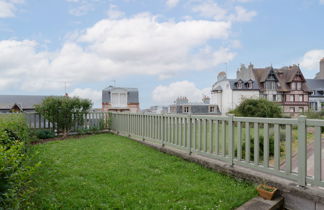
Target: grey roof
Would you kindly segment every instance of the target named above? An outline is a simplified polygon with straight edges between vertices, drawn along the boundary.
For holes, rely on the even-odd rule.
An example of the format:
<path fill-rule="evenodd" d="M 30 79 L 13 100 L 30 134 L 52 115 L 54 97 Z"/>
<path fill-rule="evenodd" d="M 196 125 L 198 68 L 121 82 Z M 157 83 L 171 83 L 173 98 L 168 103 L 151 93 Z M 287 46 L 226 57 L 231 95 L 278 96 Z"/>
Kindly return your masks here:
<path fill-rule="evenodd" d="M 312 90 L 324 90 L 324 79 L 306 79 L 307 84 L 311 91 Z"/>
<path fill-rule="evenodd" d="M 104 89 L 103 88 L 102 95 L 102 102 L 105 103 L 110 103 L 111 101 L 111 97 L 110 95 L 112 90 L 117 89 L 125 89 L 123 90 L 127 91 L 127 100 L 128 104 L 133 103 L 139 103 L 139 92 L 137 88 L 129 88 L 121 87 L 109 86 Z"/>
<path fill-rule="evenodd" d="M 312 92 L 310 96 L 311 97 L 324 97 L 324 79 L 307 79 L 306 81 L 309 88 Z"/>
<path fill-rule="evenodd" d="M 106 91 L 110 91 L 114 89 L 124 89 L 128 91 L 129 92 L 138 92 L 138 88 L 129 88 L 121 87 L 109 86 L 104 89 L 102 90 Z"/>
<path fill-rule="evenodd" d="M 0 95 L 0 109 L 11 109 L 15 104 L 22 109 L 33 109 L 35 104 L 40 104 L 45 97 L 49 97 L 48 96 L 32 95 Z"/>
<path fill-rule="evenodd" d="M 259 87 L 258 82 L 251 80 L 246 81 L 238 79 L 228 79 L 228 80 L 230 84 L 231 89 L 234 90 L 259 90 Z M 242 88 L 238 88 L 237 85 L 238 81 L 239 82 L 241 81 L 243 84 Z M 249 81 L 252 81 L 252 88 L 248 88 L 247 85 Z"/>

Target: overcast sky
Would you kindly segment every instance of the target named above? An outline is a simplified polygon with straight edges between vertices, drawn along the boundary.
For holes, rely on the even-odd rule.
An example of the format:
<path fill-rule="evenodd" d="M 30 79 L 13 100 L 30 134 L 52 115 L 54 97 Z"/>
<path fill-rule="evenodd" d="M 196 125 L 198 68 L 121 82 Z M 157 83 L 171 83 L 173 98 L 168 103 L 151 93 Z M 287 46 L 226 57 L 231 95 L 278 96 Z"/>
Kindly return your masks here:
<path fill-rule="evenodd" d="M 200 101 L 203 94 L 208 94 L 219 71 L 227 71 L 229 77 L 235 78 L 235 73 L 240 64 L 252 63 L 257 67 L 273 66 L 278 67 L 296 64 L 300 65 L 306 77 L 313 78 L 318 69 L 319 58 L 324 57 L 324 0 L 153 0 L 4 0 L 0 0 L 0 94 L 24 94 L 63 95 L 66 83 L 68 94 L 91 98 L 97 107 L 101 105 L 101 90 L 116 81 L 117 86 L 139 87 L 141 108 L 146 108 L 152 105 L 169 104 L 178 96 L 186 96 L 193 102 Z"/>

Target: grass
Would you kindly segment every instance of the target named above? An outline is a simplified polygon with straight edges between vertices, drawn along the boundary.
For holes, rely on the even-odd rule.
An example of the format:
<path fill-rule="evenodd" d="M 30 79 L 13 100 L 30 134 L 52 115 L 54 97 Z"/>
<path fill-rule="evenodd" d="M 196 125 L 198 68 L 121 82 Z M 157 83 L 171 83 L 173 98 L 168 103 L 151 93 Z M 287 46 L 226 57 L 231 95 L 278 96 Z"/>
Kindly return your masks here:
<path fill-rule="evenodd" d="M 177 157 L 164 154 L 129 139 L 111 134 L 103 134 L 77 139 L 71 139 L 64 141 L 57 141 L 35 146 L 42 160 L 42 165 L 35 175 L 34 185 L 38 187 L 38 191 L 32 198 L 27 207 L 34 209 L 121 209 L 221 209 L 232 209 L 239 206 L 256 195 L 255 186 L 242 181 L 238 181 L 225 175 L 218 174 L 199 165 L 185 161 Z"/>

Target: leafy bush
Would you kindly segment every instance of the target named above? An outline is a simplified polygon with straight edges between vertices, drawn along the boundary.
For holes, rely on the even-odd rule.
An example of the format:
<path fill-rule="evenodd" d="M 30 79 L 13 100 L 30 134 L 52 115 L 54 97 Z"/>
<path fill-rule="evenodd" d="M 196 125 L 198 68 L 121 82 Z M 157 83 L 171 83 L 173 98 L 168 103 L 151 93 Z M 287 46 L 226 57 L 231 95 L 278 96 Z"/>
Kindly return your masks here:
<path fill-rule="evenodd" d="M 259 138 L 259 159 L 261 160 L 263 159 L 264 151 L 264 137 L 261 135 Z M 269 157 L 274 156 L 274 138 L 273 136 L 269 136 Z M 254 161 L 254 137 L 251 137 L 250 140 L 250 160 L 253 161 Z M 244 139 L 242 146 L 241 147 L 241 151 L 242 156 L 241 158 L 245 159 L 246 150 L 245 152 L 246 143 Z M 280 152 L 283 152 L 283 148 L 281 146 L 280 148 Z M 237 147 L 235 150 L 235 154 L 237 155 Z"/>
<path fill-rule="evenodd" d="M 264 99 L 245 99 L 237 108 L 229 112 L 237 116 L 248 117 L 257 117 L 274 118 L 278 118 L 282 117 L 282 113 L 281 109 L 278 104 L 275 103 Z"/>
<path fill-rule="evenodd" d="M 63 132 L 63 136 L 66 137 L 73 126 L 78 125 L 83 125 L 83 115 L 87 113 L 90 109 L 92 105 L 91 101 L 87 99 L 81 99 L 77 97 L 72 97 L 64 96 L 60 97 L 48 97 L 43 100 L 41 104 L 35 106 L 37 112 L 39 113 L 46 119 L 57 127 L 58 131 Z"/>
<path fill-rule="evenodd" d="M 53 131 L 49 130 L 37 130 L 36 129 L 35 134 L 38 139 L 46 139 L 53 138 L 55 137 L 55 133 Z"/>
<path fill-rule="evenodd" d="M 33 163 L 34 159 L 31 156 L 31 150 L 28 146 L 29 138 L 29 130 L 25 122 L 26 122 L 24 116 L 19 114 L 12 114 L 8 115 L 1 115 L 0 120 L 0 207 L 18 209 L 21 203 L 27 201 L 31 191 L 34 190 L 29 185 L 29 181 L 32 174 L 38 164 Z"/>

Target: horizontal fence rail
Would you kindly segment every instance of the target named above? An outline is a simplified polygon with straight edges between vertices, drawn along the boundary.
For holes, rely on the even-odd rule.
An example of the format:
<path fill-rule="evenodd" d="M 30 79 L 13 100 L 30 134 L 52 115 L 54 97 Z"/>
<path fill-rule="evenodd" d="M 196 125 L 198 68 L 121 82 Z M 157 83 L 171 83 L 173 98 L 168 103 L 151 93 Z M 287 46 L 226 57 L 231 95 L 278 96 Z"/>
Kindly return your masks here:
<path fill-rule="evenodd" d="M 76 119 L 78 117 L 77 123 L 76 121 L 69 132 L 78 132 L 82 130 L 89 130 L 93 129 L 99 130 L 108 129 L 109 125 L 109 114 L 106 112 L 88 112 L 90 113 L 82 114 L 81 116 L 74 114 L 72 114 L 72 119 Z M 26 118 L 27 124 L 31 129 L 45 129 L 52 130 L 56 132 L 57 132 L 57 125 L 44 118 L 41 114 L 34 112 L 30 113 L 24 113 Z"/>
<path fill-rule="evenodd" d="M 301 186 L 311 185 L 324 187 L 323 172 L 323 134 L 324 120 L 310 120 L 303 116 L 295 119 L 235 117 L 233 115 L 223 116 L 174 115 L 141 114 L 125 113 L 110 113 L 111 121 L 111 129 L 121 135 L 128 136 L 147 141 L 151 141 L 157 143 L 185 150 L 190 153 L 194 153 L 225 161 L 232 165 L 238 165 L 273 175 L 279 176 L 296 182 Z"/>

